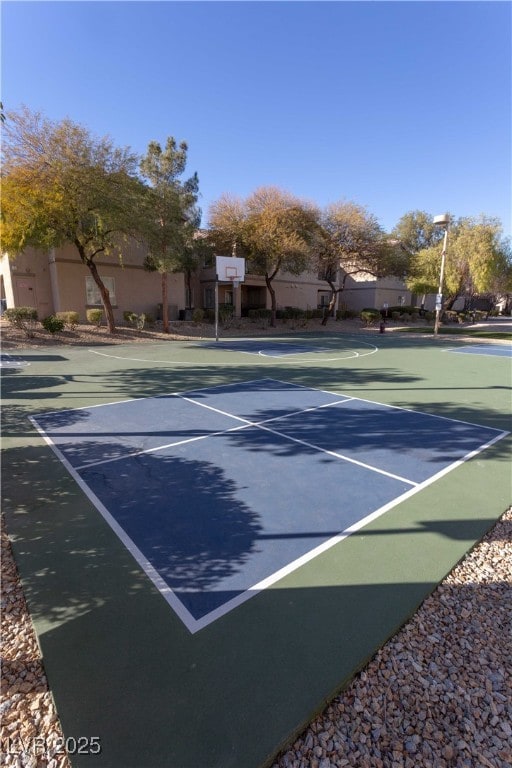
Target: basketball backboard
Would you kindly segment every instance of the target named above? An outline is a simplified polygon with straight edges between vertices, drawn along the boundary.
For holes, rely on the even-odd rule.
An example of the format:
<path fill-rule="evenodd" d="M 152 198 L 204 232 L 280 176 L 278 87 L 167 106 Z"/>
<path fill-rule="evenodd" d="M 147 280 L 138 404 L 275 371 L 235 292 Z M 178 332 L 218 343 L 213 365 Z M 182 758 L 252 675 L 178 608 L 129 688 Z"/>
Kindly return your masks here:
<path fill-rule="evenodd" d="M 239 283 L 244 281 L 245 277 L 245 259 L 240 257 L 220 256 L 216 256 L 216 271 L 218 282 L 235 282 Z"/>

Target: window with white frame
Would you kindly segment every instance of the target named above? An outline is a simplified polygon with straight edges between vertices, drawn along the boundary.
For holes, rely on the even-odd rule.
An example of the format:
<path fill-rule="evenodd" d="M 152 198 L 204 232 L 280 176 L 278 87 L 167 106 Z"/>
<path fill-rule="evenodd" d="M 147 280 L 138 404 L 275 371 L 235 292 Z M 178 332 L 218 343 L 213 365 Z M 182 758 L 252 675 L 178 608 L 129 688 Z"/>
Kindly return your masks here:
<path fill-rule="evenodd" d="M 86 304 L 90 306 L 102 306 L 102 298 L 98 287 L 92 276 L 86 276 Z M 112 305 L 116 305 L 115 282 L 114 278 L 108 277 L 101 277 L 102 281 L 109 293 L 110 301 Z"/>

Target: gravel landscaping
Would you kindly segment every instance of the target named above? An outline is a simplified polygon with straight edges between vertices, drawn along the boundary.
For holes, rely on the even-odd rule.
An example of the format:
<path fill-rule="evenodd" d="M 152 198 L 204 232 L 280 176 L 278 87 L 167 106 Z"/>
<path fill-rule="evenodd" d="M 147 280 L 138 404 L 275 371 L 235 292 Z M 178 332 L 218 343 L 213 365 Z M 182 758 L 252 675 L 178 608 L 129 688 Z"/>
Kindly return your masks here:
<path fill-rule="evenodd" d="M 367 666 L 357 674 L 347 689 L 332 701 L 276 760 L 271 768 L 340 768 L 347 765 L 359 768 L 505 768 L 512 765 L 512 506 L 492 529 L 454 569 L 422 605 L 409 622 L 379 650 Z M 45 676 L 44 667 L 12 553 L 5 524 L 2 528 L 2 701 L 0 708 L 2 723 L 0 764 L 17 768 L 69 768 L 69 762 L 62 750 L 62 733 Z M 101 329 L 83 328 L 64 338 L 53 339 L 39 332 L 31 340 L 2 323 L 4 351 L 56 344 L 126 343 L 211 335 L 198 327 L 174 329 L 172 335 L 121 329 L 114 340 Z M 329 323 L 327 331 L 336 330 L 343 323 Z M 20 740 L 32 747 L 23 754 Z"/>
<path fill-rule="evenodd" d="M 424 602 L 416 614 L 375 656 L 355 678 L 350 686 L 315 719 L 288 751 L 282 754 L 272 768 L 331 768 L 345 766 L 362 768 L 504 768 L 512 764 L 512 510 L 509 509 L 495 526 Z"/>

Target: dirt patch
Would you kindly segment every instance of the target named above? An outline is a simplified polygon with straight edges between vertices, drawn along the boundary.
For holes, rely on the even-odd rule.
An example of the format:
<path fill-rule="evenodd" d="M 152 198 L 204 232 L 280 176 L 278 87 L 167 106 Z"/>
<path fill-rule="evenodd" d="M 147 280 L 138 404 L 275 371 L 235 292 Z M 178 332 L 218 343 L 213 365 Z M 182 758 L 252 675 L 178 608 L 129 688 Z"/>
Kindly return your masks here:
<path fill-rule="evenodd" d="M 51 335 L 42 328 L 34 329 L 29 337 L 24 330 L 15 328 L 5 320 L 0 320 L 1 339 L 4 350 L 48 347 L 65 345 L 72 346 L 86 346 L 113 345 L 208 338 L 215 338 L 215 326 L 210 324 L 180 321 L 170 323 L 170 333 L 164 333 L 159 326 L 140 330 L 124 326 L 119 326 L 114 334 L 109 334 L 107 327 L 96 327 L 84 324 L 76 326 L 74 330 L 67 330 Z M 366 327 L 360 320 L 331 321 L 324 327 L 318 319 L 304 322 L 278 321 L 275 328 L 243 319 L 226 326 L 219 326 L 219 337 L 277 335 L 301 332 L 339 332 L 352 333 L 362 331 L 374 331 L 379 329 Z"/>

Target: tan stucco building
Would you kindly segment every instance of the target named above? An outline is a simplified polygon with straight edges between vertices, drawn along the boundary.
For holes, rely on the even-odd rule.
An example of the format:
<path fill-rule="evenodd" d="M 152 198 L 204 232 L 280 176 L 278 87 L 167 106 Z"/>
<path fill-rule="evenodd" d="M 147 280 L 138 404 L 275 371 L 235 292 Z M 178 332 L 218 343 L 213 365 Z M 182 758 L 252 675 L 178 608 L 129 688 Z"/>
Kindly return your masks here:
<path fill-rule="evenodd" d="M 1 297 L 7 307 L 28 306 L 36 308 L 40 319 L 59 311 L 77 311 L 81 322 L 86 322 L 86 310 L 101 306 L 100 294 L 90 272 L 82 262 L 72 244 L 46 252 L 28 248 L 13 259 L 3 256 L 0 263 L 1 285 Z M 161 274 L 144 270 L 145 249 L 133 240 L 122 247 L 122 263 L 116 255 L 97 257 L 96 264 L 100 275 L 110 294 L 116 323 L 122 324 L 124 312 L 145 313 L 161 319 Z M 394 278 L 376 279 L 366 274 L 347 278 L 344 292 L 338 296 L 339 307 L 358 310 L 368 307 L 381 308 L 386 302 L 390 305 L 409 304 L 412 298 L 402 282 Z M 185 309 L 199 307 L 213 310 L 215 298 L 215 269 L 206 265 L 192 279 L 190 294 L 183 274 L 168 274 L 169 320 L 185 319 Z M 328 284 L 313 273 L 306 272 L 298 276 L 282 273 L 273 280 L 278 308 L 292 307 L 310 309 L 327 306 L 330 294 Z M 235 316 L 246 315 L 252 308 L 270 308 L 270 296 L 263 277 L 246 273 L 246 280 L 237 288 L 225 283 L 219 284 L 219 303 L 234 305 Z"/>
<path fill-rule="evenodd" d="M 86 309 L 102 306 L 98 289 L 88 268 L 82 263 L 74 246 L 68 245 L 45 253 L 29 248 L 11 260 L 5 254 L 1 261 L 1 291 L 7 307 L 28 306 L 37 308 L 39 319 L 60 311 L 77 311 L 81 322 L 86 322 Z M 116 323 L 122 323 L 124 311 L 150 314 L 156 317 L 161 301 L 161 282 L 159 273 L 146 271 L 143 266 L 145 253 L 134 241 L 123 247 L 122 264 L 116 255 L 98 257 L 95 261 L 102 280 L 109 291 Z M 183 274 L 170 274 L 168 278 L 169 292 L 170 319 L 177 319 L 179 307 L 185 307 L 185 284 Z"/>

